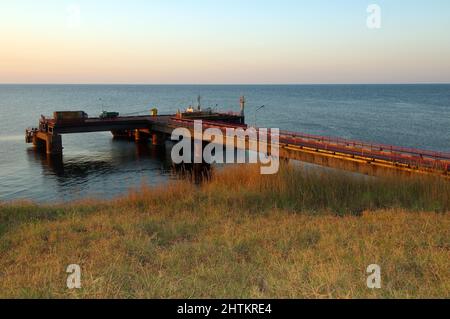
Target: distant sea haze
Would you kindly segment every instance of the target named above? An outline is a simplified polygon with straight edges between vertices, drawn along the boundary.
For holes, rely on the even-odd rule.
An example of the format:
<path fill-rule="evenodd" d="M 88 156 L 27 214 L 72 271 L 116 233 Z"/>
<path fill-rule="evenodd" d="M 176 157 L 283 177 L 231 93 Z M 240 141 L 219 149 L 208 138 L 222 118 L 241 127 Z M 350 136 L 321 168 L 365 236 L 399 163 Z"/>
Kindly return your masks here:
<path fill-rule="evenodd" d="M 248 124 L 307 133 L 434 150 L 450 152 L 450 84 L 445 84 L 416 85 L 180 85 L 0 85 L 0 122 L 2 129 L 0 133 L 0 200 L 31 199 L 41 201 L 78 199 L 92 196 L 106 198 L 118 195 L 145 182 L 151 185 L 163 183 L 175 177 L 170 171 L 170 157 L 145 146 L 138 146 L 133 143 L 113 141 L 110 133 L 98 133 L 63 136 L 64 162 L 56 165 L 24 143 L 23 134 L 25 128 L 36 125 L 41 114 L 50 115 L 56 110 L 84 110 L 91 116 L 98 116 L 102 110 L 117 111 L 123 114 L 149 114 L 150 109 L 156 107 L 160 113 L 174 113 L 191 105 L 197 106 L 197 96 L 202 95 L 202 106 L 224 111 L 239 111 L 239 96 L 246 95 L 246 120 Z M 262 105 L 266 106 L 255 113 L 256 109 Z"/>

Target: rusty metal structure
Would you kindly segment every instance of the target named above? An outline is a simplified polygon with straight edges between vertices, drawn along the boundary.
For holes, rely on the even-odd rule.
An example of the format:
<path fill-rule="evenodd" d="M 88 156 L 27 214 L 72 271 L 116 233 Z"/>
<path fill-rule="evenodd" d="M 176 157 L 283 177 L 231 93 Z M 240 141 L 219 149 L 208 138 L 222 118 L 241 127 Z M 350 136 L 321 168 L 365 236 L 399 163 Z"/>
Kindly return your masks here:
<path fill-rule="evenodd" d="M 295 132 L 280 131 L 278 136 L 279 142 L 279 157 L 287 160 L 291 159 L 370 175 L 379 175 L 396 172 L 411 174 L 429 174 L 450 177 L 450 153 L 438 152 L 338 138 L 313 135 Z M 84 116 L 78 120 L 73 118 L 69 121 L 59 120 L 56 112 L 53 118 L 41 117 L 38 128 L 27 129 L 25 135 L 26 143 L 32 143 L 37 147 L 42 146 L 49 155 L 61 155 L 63 150 L 61 135 L 65 134 L 106 131 L 110 131 L 114 137 L 132 139 L 138 142 L 151 140 L 153 145 L 159 145 L 170 138 L 174 128 L 183 127 L 193 131 L 194 121 L 201 119 L 203 123 L 203 130 L 210 128 L 220 129 L 225 134 L 227 128 L 242 129 L 249 128 L 245 123 L 244 110 L 245 99 L 241 98 L 241 113 L 220 113 L 209 111 L 202 111 L 190 113 L 179 113 L 172 115 L 159 115 L 155 114 L 144 116 L 121 116 L 114 118 L 88 118 Z M 248 137 L 244 148 L 249 149 L 249 142 Z"/>

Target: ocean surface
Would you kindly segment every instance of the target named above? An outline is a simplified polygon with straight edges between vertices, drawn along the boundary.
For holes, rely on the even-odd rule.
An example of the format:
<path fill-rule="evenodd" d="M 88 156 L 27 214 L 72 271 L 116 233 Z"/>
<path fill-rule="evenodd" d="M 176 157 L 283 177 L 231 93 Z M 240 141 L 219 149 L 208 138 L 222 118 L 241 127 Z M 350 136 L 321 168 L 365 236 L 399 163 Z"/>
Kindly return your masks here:
<path fill-rule="evenodd" d="M 170 149 L 161 152 L 148 145 L 136 145 L 131 142 L 113 140 L 110 133 L 94 133 L 63 136 L 64 155 L 62 162 L 51 161 L 45 155 L 35 152 L 32 145 L 24 143 L 24 129 L 35 126 L 41 114 L 50 115 L 56 110 L 84 110 L 91 116 L 98 116 L 103 109 L 128 114 L 147 114 L 151 108 L 156 107 L 160 113 L 175 113 L 177 109 L 184 109 L 191 104 L 196 106 L 198 94 L 202 96 L 202 106 L 224 111 L 239 111 L 239 97 L 244 94 L 247 100 L 246 115 L 247 123 L 270 128 L 277 128 L 308 133 L 450 152 L 450 85 L 262 85 L 258 86 L 222 85 L 218 86 L 170 85 L 0 85 L 0 200 L 30 199 L 42 202 L 75 200 L 90 197 L 108 198 L 124 193 L 145 183 L 153 186 L 178 177 L 170 170 Z M 254 112 L 260 105 L 266 105 L 260 111 Z"/>

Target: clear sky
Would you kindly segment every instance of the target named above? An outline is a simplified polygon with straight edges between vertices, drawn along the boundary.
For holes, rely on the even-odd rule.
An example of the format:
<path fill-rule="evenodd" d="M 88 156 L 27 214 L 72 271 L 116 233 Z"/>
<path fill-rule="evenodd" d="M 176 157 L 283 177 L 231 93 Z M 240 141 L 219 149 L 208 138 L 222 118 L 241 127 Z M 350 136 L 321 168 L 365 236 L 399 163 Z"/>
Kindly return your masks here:
<path fill-rule="evenodd" d="M 0 0 L 0 83 L 228 83 L 397 83 L 450 82 L 450 0 L 195 0 Z M 367 28 L 367 6 L 376 3 L 381 9 L 381 29 Z"/>

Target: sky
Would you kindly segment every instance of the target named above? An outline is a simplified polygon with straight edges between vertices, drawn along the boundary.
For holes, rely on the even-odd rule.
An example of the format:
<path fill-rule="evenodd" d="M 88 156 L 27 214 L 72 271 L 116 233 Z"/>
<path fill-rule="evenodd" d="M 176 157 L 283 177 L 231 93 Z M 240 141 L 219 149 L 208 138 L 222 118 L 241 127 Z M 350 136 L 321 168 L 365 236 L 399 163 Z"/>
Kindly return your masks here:
<path fill-rule="evenodd" d="M 159 84 L 296 84 L 325 83 L 450 83 L 450 0 L 193 0 L 0 0 L 0 83 L 126 83 Z M 366 10 L 370 4 L 376 4 L 380 10 L 379 18 Z"/>

